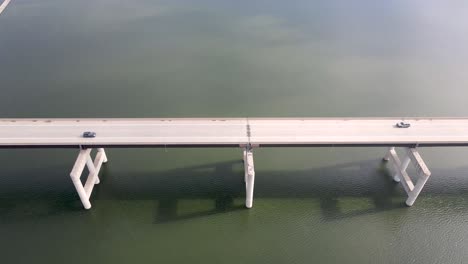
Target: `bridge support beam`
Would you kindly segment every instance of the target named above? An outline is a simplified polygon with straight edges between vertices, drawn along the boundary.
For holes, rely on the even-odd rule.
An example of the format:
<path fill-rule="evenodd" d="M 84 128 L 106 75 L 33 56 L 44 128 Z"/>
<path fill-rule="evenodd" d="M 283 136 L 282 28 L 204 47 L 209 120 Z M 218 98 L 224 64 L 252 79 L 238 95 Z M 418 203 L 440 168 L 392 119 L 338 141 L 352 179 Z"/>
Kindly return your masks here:
<path fill-rule="evenodd" d="M 107 162 L 107 157 L 105 153 L 104 149 L 98 147 L 96 156 L 94 160 L 92 160 L 91 153 L 92 149 L 80 149 L 80 151 L 70 174 L 70 176 L 79 196 L 84 208 L 89 209 L 91 208 L 91 204 L 89 200 L 93 189 L 95 184 L 99 184 L 100 181 L 98 175 L 101 168 L 102 164 Z M 81 180 L 81 176 L 85 166 L 87 166 L 89 173 L 86 180 L 84 186 Z"/>
<path fill-rule="evenodd" d="M 246 189 L 246 199 L 245 206 L 250 209 L 253 205 L 254 184 L 255 176 L 254 164 L 253 155 L 253 151 L 251 146 L 246 146 L 243 152 L 244 168 L 244 178 Z"/>
<path fill-rule="evenodd" d="M 406 203 L 407 206 L 412 206 L 420 193 L 431 174 L 425 163 L 416 148 L 407 148 L 405 157 L 403 161 L 401 161 L 394 147 L 390 147 L 384 159 L 391 162 L 396 172 L 392 179 L 397 182 L 401 182 L 404 189 L 408 196 Z M 416 177 L 416 184 L 414 184 L 412 180 L 406 171 L 410 163 L 412 163 L 416 169 L 417 174 Z"/>

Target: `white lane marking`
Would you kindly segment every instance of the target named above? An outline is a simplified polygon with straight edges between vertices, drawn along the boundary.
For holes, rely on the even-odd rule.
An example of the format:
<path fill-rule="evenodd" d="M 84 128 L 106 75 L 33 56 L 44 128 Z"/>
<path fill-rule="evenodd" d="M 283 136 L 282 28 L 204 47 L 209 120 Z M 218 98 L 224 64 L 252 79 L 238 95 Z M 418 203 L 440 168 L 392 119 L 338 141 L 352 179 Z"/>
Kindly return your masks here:
<path fill-rule="evenodd" d="M 0 6 L 0 14 L 5 10 L 7 6 L 10 2 L 12 0 L 4 0 L 2 4 Z"/>

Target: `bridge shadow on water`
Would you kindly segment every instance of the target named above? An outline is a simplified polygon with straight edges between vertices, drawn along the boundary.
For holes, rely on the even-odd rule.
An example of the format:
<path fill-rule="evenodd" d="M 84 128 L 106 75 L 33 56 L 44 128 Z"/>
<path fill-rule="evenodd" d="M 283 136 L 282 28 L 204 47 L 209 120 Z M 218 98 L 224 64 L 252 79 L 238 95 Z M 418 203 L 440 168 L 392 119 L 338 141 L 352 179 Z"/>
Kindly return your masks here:
<path fill-rule="evenodd" d="M 324 220 L 334 220 L 405 207 L 403 202 L 396 203 L 391 199 L 403 193 L 398 191 L 398 186 L 391 179 L 384 163 L 374 160 L 369 161 L 357 162 L 301 171 L 258 171 L 255 182 L 255 199 L 267 198 L 280 199 L 318 199 Z M 244 205 L 245 190 L 243 178 L 243 162 L 238 160 L 183 168 L 164 172 L 159 175 L 151 174 L 142 174 L 135 177 L 142 181 L 151 182 L 149 190 L 140 190 L 136 199 L 158 199 L 159 203 L 156 210 L 155 222 L 160 223 L 175 221 L 241 210 L 247 210 Z M 199 198 L 214 200 L 214 208 L 210 210 L 178 215 L 178 200 L 183 199 L 201 199 Z M 366 197 L 372 200 L 373 207 L 361 210 L 354 210 L 350 212 L 341 212 L 338 202 L 340 197 Z M 124 186 L 129 184 L 125 182 L 119 182 L 113 189 L 113 196 L 124 199 L 129 193 L 135 193 Z"/>
<path fill-rule="evenodd" d="M 242 161 L 236 160 L 189 167 L 185 167 L 161 172 L 130 173 L 126 172 L 110 172 L 104 166 L 101 176 L 101 184 L 96 187 L 91 198 L 95 210 L 100 210 L 99 202 L 118 200 L 144 200 L 155 201 L 154 223 L 163 223 L 184 220 L 243 210 L 246 210 L 243 203 L 245 191 Z M 275 171 L 262 171 L 257 168 L 255 182 L 254 203 L 263 199 L 309 199 L 318 201 L 323 221 L 330 221 L 396 209 L 403 209 L 406 195 L 401 189 L 402 187 L 391 180 L 386 164 L 378 160 L 367 160 L 305 170 Z M 0 223 L 36 217 L 42 217 L 72 213 L 80 215 L 89 214 L 82 206 L 69 178 L 62 175 L 53 175 L 44 180 L 35 180 L 30 188 L 11 188 L 6 185 L 0 186 Z M 468 180 L 460 184 L 455 182 L 468 170 L 461 168 L 453 170 L 435 170 L 428 184 L 428 188 L 424 189 L 422 195 L 468 195 Z M 210 209 L 180 214 L 178 208 L 180 200 L 210 200 L 214 202 Z M 340 204 L 340 198 L 361 198 L 371 204 L 361 209 L 345 210 Z M 30 178 L 23 175 L 16 180 L 22 183 L 8 183 L 15 185 L 28 186 L 27 182 Z M 456 175 L 452 179 L 452 183 L 439 179 L 438 175 Z M 45 170 L 56 174 L 62 169 L 46 168 Z M 12 181 L 19 175 L 10 175 L 8 181 Z"/>

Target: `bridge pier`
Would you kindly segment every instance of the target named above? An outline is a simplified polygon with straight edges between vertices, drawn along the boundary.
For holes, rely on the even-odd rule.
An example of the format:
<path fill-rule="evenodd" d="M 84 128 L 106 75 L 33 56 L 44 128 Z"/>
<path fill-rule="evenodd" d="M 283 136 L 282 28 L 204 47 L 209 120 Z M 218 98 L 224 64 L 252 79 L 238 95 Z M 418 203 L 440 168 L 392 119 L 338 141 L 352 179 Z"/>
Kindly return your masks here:
<path fill-rule="evenodd" d="M 408 196 L 406 203 L 407 206 L 412 206 L 416 200 L 430 176 L 431 174 L 425 163 L 416 148 L 406 148 L 406 154 L 403 163 L 396 152 L 395 147 L 390 147 L 387 153 L 384 158 L 384 160 L 390 160 L 396 172 L 392 179 L 396 182 L 401 182 L 404 189 Z M 412 180 L 406 171 L 410 163 L 412 163 L 416 169 L 417 174 L 416 177 L 416 184 L 414 184 Z"/>
<path fill-rule="evenodd" d="M 70 176 L 79 196 L 84 208 L 89 209 L 91 208 L 91 204 L 89 200 L 93 189 L 95 184 L 99 184 L 100 182 L 98 175 L 101 168 L 102 164 L 107 162 L 107 157 L 103 148 L 98 148 L 96 156 L 93 162 L 91 155 L 92 148 L 86 149 L 80 149 L 80 151 L 70 174 Z M 87 177 L 84 186 L 81 180 L 81 176 L 85 166 L 88 168 L 89 173 Z"/>
<path fill-rule="evenodd" d="M 254 164 L 253 155 L 253 151 L 251 146 L 246 146 L 243 152 L 244 168 L 244 178 L 246 189 L 246 197 L 245 206 L 250 209 L 253 205 L 254 185 L 255 175 Z"/>

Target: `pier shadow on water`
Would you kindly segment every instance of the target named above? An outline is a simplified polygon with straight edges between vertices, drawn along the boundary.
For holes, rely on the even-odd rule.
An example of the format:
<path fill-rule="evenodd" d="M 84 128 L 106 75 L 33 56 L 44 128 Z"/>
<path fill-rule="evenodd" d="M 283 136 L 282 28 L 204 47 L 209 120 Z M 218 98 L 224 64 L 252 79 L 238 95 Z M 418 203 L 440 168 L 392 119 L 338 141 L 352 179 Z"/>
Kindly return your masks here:
<path fill-rule="evenodd" d="M 100 201 L 108 201 L 119 200 L 123 201 L 142 200 L 154 201 L 154 223 L 165 223 L 245 210 L 243 201 L 245 196 L 243 165 L 241 160 L 235 160 L 181 168 L 160 172 L 114 172 L 110 173 L 104 166 L 101 172 L 101 184 L 96 187 L 91 198 L 94 210 L 100 210 L 99 205 Z M 386 164 L 375 159 L 304 170 L 276 171 L 256 171 L 254 202 L 264 199 L 307 199 L 318 201 L 323 221 L 330 221 L 396 209 L 403 209 L 406 196 L 400 185 L 393 182 Z M 0 185 L 0 222 L 16 221 L 32 217 L 36 218 L 67 214 L 85 215 L 90 212 L 83 209 L 70 179 L 65 175 L 58 175 L 63 172 L 63 168 L 42 168 L 46 171 L 54 174 L 46 178 L 29 176 L 38 172 L 24 172 L 20 175 L 8 175 L 8 183 Z M 463 184 L 450 183 L 450 179 L 455 181 L 466 173 L 467 168 L 445 170 L 434 170 L 431 178 L 423 191 L 422 196 L 468 195 L 468 180 Z M 178 208 L 180 200 L 203 200 L 213 201 L 209 209 L 180 214 Z M 340 198 L 354 198 L 369 201 L 371 206 L 349 210 L 339 205 Z M 441 180 L 448 175 L 454 175 L 447 180 Z"/>

